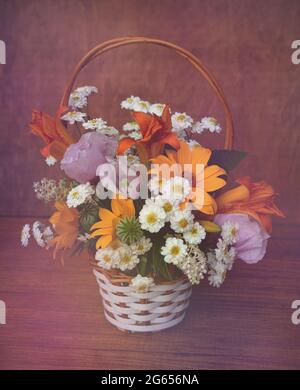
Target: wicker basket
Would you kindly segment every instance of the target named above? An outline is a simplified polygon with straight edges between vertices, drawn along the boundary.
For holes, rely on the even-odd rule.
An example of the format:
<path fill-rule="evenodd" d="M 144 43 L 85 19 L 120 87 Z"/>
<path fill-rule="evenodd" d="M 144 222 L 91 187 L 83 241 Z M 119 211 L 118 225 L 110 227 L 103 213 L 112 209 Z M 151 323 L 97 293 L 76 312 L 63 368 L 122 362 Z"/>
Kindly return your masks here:
<path fill-rule="evenodd" d="M 95 266 L 94 271 L 100 290 L 103 301 L 105 315 L 108 321 L 123 331 L 140 332 L 154 332 L 169 328 L 178 324 L 183 320 L 186 310 L 189 304 L 189 298 L 191 294 L 191 285 L 185 278 L 172 282 L 161 282 L 156 284 L 149 292 L 141 294 L 134 293 L 130 287 L 130 278 L 120 272 L 111 274 Z M 231 113 L 223 93 L 215 78 L 209 70 L 191 53 L 177 45 L 162 40 L 143 37 L 123 37 L 107 41 L 97 46 L 88 52 L 76 66 L 65 91 L 61 101 L 61 107 L 67 107 L 70 95 L 77 77 L 80 72 L 86 65 L 97 57 L 110 50 L 122 46 L 132 44 L 153 44 L 169 48 L 189 61 L 193 66 L 209 83 L 223 107 L 226 120 L 225 145 L 225 149 L 231 149 L 233 144 L 233 126 Z"/>
<path fill-rule="evenodd" d="M 179 324 L 183 319 L 187 308 L 189 304 L 189 298 L 191 294 L 191 285 L 186 279 L 182 278 L 173 282 L 162 282 L 153 286 L 147 293 L 135 293 L 130 286 L 130 278 L 125 282 L 121 282 L 116 278 L 111 277 L 107 272 L 98 268 L 94 268 L 94 274 L 100 289 L 100 295 L 102 296 L 105 318 L 112 324 L 121 330 L 133 332 L 155 332 L 163 330 Z"/>

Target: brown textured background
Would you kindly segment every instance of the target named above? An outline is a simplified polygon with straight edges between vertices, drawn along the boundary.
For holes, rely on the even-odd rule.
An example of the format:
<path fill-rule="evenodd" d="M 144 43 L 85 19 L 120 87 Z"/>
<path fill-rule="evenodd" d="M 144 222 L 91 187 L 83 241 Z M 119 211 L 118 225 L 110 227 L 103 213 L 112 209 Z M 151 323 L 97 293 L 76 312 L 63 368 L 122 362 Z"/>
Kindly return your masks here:
<path fill-rule="evenodd" d="M 300 193 L 299 177 L 300 67 L 291 63 L 291 41 L 300 38 L 300 0 L 269 0 L 265 1 L 249 0 L 142 0 L 55 0 L 0 0 L 0 38 L 7 44 L 7 65 L 0 65 L 0 176 L 2 189 L 0 193 L 0 215 L 47 215 L 51 210 L 35 199 L 32 190 L 32 182 L 44 176 L 61 175 L 57 168 L 49 170 L 39 154 L 40 141 L 28 133 L 28 124 L 33 106 L 54 115 L 69 75 L 77 61 L 91 48 L 102 41 L 119 36 L 143 35 L 168 40 L 183 46 L 199 57 L 213 72 L 222 85 L 232 110 L 236 130 L 235 147 L 250 152 L 249 158 L 243 162 L 235 175 L 250 174 L 256 179 L 265 178 L 280 192 L 279 204 L 288 216 L 284 223 L 300 223 L 300 209 L 298 205 Z M 96 85 L 102 93 L 92 100 L 92 112 L 106 119 L 116 127 L 126 120 L 126 113 L 120 111 L 119 102 L 132 93 L 151 101 L 170 102 L 174 110 L 188 112 L 196 118 L 209 114 L 223 120 L 222 110 L 205 81 L 182 59 L 167 49 L 151 46 L 131 46 L 110 52 L 98 59 L 82 73 L 79 83 Z M 205 140 L 212 146 L 221 146 L 220 137 L 213 136 Z"/>

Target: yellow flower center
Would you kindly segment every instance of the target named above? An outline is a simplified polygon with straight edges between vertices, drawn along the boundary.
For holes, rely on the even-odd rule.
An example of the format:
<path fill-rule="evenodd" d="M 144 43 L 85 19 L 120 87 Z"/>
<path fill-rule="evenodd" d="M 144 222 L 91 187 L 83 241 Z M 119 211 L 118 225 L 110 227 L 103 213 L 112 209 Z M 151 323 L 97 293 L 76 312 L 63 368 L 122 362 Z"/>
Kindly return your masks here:
<path fill-rule="evenodd" d="M 180 252 L 180 247 L 178 246 L 173 246 L 171 249 L 170 253 L 172 254 L 170 255 L 177 256 Z"/>
<path fill-rule="evenodd" d="M 103 258 L 103 260 L 104 262 L 109 264 L 110 262 L 111 264 L 111 257 L 109 255 L 105 255 Z"/>
<path fill-rule="evenodd" d="M 170 202 L 166 202 L 163 206 L 164 211 L 167 213 L 172 211 L 173 207 L 171 203 Z"/>
<path fill-rule="evenodd" d="M 148 107 L 146 103 L 144 102 L 140 102 L 140 104 L 143 108 L 147 108 Z"/>
<path fill-rule="evenodd" d="M 130 261 L 130 256 L 128 255 L 124 255 L 122 258 L 121 262 L 124 264 L 128 264 Z"/>
<path fill-rule="evenodd" d="M 76 199 L 79 197 L 79 192 L 78 191 L 74 191 L 72 194 L 72 196 L 75 200 Z"/>
<path fill-rule="evenodd" d="M 149 224 L 153 224 L 157 222 L 157 217 L 155 213 L 149 213 L 147 217 L 147 221 Z"/>
<path fill-rule="evenodd" d="M 182 228 L 184 228 L 188 226 L 188 222 L 187 219 L 181 219 L 179 222 L 179 226 Z"/>
<path fill-rule="evenodd" d="M 211 124 L 216 125 L 217 123 L 216 119 L 212 118 L 211 117 L 210 122 Z"/>
<path fill-rule="evenodd" d="M 178 115 L 176 119 L 179 121 L 184 121 L 186 117 L 184 114 L 179 114 L 181 115 Z"/>
<path fill-rule="evenodd" d="M 193 235 L 197 235 L 198 231 L 197 228 L 193 227 L 191 230 L 191 234 Z"/>

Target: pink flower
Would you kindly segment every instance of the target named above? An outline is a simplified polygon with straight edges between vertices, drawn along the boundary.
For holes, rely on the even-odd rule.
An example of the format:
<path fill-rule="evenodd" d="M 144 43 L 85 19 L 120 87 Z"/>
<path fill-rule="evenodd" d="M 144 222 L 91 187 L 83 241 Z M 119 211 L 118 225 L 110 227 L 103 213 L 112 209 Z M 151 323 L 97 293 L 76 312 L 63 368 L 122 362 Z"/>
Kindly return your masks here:
<path fill-rule="evenodd" d="M 255 220 L 251 217 L 245 214 L 217 214 L 215 217 L 214 222 L 222 226 L 226 221 L 233 223 L 237 223 L 239 227 L 238 234 L 238 238 L 237 242 L 235 246 L 237 253 L 237 257 L 249 264 L 253 264 L 263 259 L 265 255 L 267 246 L 267 241 L 270 237 L 260 224 L 260 223 Z"/>
<path fill-rule="evenodd" d="M 65 153 L 62 161 L 61 162 L 61 168 L 70 178 L 74 179 L 80 183 L 85 183 L 96 177 L 96 170 L 99 165 L 105 163 L 115 156 L 117 146 L 117 142 L 111 138 L 99 133 L 93 132 L 89 132 L 82 135 L 78 142 L 69 146 Z"/>

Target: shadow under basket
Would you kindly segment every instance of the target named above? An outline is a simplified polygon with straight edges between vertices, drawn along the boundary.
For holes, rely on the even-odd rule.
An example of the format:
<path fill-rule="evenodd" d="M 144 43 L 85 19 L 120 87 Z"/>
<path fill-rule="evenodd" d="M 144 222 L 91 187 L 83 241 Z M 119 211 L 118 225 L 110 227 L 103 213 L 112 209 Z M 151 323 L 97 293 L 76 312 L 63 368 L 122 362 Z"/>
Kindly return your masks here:
<path fill-rule="evenodd" d="M 184 318 L 186 310 L 189 305 L 189 299 L 192 291 L 191 284 L 184 278 L 171 282 L 161 282 L 151 287 L 149 291 L 144 293 L 135 293 L 129 285 L 132 278 L 120 273 L 118 277 L 112 277 L 106 272 L 97 267 L 93 271 L 100 289 L 100 294 L 102 298 L 105 316 L 108 321 L 122 331 L 133 332 L 157 332 L 174 326 L 180 323 Z"/>

